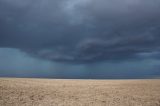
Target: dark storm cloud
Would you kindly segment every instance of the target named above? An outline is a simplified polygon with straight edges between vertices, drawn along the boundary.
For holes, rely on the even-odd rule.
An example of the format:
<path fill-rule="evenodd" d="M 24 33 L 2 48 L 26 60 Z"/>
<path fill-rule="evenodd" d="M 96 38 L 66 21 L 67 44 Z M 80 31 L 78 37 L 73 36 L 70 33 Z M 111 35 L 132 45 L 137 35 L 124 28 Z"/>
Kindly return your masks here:
<path fill-rule="evenodd" d="M 117 0 L 53 0 L 55 1 L 49 0 L 0 0 L 0 47 L 17 48 L 26 52 L 34 56 L 55 61 L 63 62 L 80 63 L 96 62 L 108 60 L 124 60 L 134 58 L 147 58 L 152 56 L 143 55 L 146 54 L 159 53 L 160 45 L 159 40 L 160 42 L 160 0 L 125 0 L 121 1 Z"/>

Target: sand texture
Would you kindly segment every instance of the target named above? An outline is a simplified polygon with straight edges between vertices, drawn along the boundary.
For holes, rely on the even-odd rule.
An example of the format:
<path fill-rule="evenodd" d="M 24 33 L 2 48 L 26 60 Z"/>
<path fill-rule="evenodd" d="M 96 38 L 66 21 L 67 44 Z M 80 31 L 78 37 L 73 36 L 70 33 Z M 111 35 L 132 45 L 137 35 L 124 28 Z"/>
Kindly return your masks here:
<path fill-rule="evenodd" d="M 160 80 L 156 79 L 150 80 L 58 80 L 52 79 L 54 80 L 44 79 L 29 79 L 7 78 L 0 78 L 0 106 L 160 106 Z"/>

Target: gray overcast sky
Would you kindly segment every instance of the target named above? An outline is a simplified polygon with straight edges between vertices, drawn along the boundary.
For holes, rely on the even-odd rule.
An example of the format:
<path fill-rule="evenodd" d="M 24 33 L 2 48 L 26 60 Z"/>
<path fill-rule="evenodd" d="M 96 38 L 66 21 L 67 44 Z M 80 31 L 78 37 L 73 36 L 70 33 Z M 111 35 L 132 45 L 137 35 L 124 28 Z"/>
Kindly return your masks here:
<path fill-rule="evenodd" d="M 148 76 L 160 76 L 160 4 L 160 0 L 122 0 L 124 1 L 116 0 L 26 0 L 0 0 L 0 76 L 31 77 L 63 78 L 120 78 L 124 76 L 127 78 L 134 78 Z"/>

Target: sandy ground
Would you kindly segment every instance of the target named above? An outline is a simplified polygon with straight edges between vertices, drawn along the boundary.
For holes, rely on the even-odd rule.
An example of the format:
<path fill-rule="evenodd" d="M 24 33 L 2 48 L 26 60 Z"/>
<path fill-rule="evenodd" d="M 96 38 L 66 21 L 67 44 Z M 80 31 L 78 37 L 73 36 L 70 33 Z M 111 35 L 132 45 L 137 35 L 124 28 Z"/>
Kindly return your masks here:
<path fill-rule="evenodd" d="M 160 106 L 160 80 L 106 80 L 63 80 L 35 79 L 22 79 L 4 78 L 0 78 L 0 106 Z"/>

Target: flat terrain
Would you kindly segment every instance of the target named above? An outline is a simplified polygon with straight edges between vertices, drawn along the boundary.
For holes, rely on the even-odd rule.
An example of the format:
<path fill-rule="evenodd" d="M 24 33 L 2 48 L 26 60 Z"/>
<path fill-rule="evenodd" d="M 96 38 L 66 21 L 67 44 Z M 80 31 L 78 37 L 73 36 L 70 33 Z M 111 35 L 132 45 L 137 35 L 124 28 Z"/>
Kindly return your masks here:
<path fill-rule="evenodd" d="M 156 79 L 150 80 L 54 80 L 56 79 L 51 80 L 47 79 L 24 79 L 4 78 L 0 78 L 0 106 L 160 106 L 160 80 Z"/>

